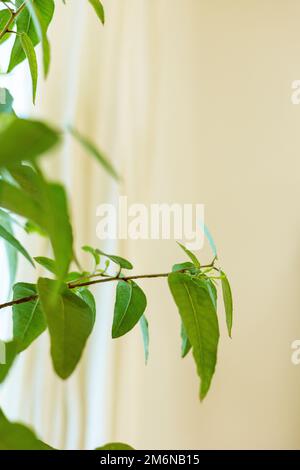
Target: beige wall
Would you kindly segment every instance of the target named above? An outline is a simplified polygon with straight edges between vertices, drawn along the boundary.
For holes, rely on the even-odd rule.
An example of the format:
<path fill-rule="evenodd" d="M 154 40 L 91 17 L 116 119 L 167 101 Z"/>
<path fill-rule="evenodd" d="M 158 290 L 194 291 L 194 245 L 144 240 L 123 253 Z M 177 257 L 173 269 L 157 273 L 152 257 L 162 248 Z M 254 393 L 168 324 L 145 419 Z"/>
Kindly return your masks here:
<path fill-rule="evenodd" d="M 132 19 L 125 23 L 122 36 L 129 91 L 141 91 L 137 85 L 143 79 L 138 72 L 145 62 L 148 67 L 147 99 L 135 99 L 136 109 L 129 105 L 127 119 L 131 124 L 128 140 L 134 158 L 125 169 L 127 185 L 123 190 L 133 201 L 156 202 L 203 202 L 206 206 L 206 220 L 215 238 L 223 265 L 232 281 L 235 304 L 234 340 L 227 339 L 221 307 L 220 312 L 222 334 L 217 371 L 210 394 L 202 405 L 197 400 L 198 382 L 192 358 L 180 361 L 179 320 L 165 281 L 148 281 L 143 284 L 149 295 L 148 315 L 151 325 L 150 364 L 145 369 L 138 332 L 129 335 L 118 347 L 119 374 L 113 407 L 116 414 L 111 437 L 129 441 L 139 448 L 300 448 L 300 368 L 291 364 L 291 342 L 300 335 L 300 107 L 290 104 L 291 82 L 300 77 L 300 3 L 296 0 L 218 0 L 140 0 L 130 2 Z M 147 272 L 168 269 L 175 259 L 181 260 L 182 256 L 173 242 L 131 242 L 126 253 L 135 260 L 138 271 Z M 208 249 L 202 256 L 203 260 L 209 259 Z M 144 54 L 140 48 L 144 40 Z"/>

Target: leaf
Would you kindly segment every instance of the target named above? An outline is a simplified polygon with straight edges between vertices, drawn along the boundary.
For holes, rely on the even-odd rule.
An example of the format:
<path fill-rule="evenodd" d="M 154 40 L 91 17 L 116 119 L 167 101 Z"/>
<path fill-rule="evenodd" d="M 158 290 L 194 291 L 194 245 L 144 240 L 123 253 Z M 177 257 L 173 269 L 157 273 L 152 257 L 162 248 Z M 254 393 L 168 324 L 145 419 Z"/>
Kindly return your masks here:
<path fill-rule="evenodd" d="M 103 6 L 101 1 L 99 0 L 89 0 L 90 3 L 93 7 L 96 13 L 103 25 L 104 25 L 105 21 L 105 14 Z"/>
<path fill-rule="evenodd" d="M 12 423 L 8 421 L 4 414 L 2 410 L 0 410 L 0 450 L 52 450 L 52 448 L 38 439 L 34 433 L 27 427 L 21 424 L 17 423 Z"/>
<path fill-rule="evenodd" d="M 133 269 L 133 265 L 130 262 L 123 258 L 119 256 L 111 255 L 107 254 L 102 251 L 98 249 L 97 248 L 97 252 L 101 255 L 105 256 L 116 264 L 120 266 L 121 268 L 130 270 Z"/>
<path fill-rule="evenodd" d="M 17 118 L 13 118 L 7 126 L 2 131 L 0 126 L 0 146 L 1 150 L 0 157 L 0 166 L 11 167 L 15 164 L 25 160 L 34 160 L 55 146 L 60 141 L 60 136 L 58 132 L 42 122 Z M 0 115 L 0 121 L 5 118 L 5 115 Z"/>
<path fill-rule="evenodd" d="M 35 103 L 36 95 L 37 84 L 38 74 L 38 68 L 36 55 L 34 47 L 32 42 L 28 35 L 24 32 L 23 31 L 20 35 L 20 39 L 22 47 L 27 57 L 29 65 L 32 81 L 32 85 L 33 103 Z"/>
<path fill-rule="evenodd" d="M 116 443 L 109 443 L 101 447 L 94 449 L 97 450 L 132 450 L 136 450 L 127 444 L 122 443 L 118 442 L 114 442 Z"/>
<path fill-rule="evenodd" d="M 11 12 L 10 14 L 9 10 L 5 9 L 0 11 L 0 32 L 2 32 L 6 26 L 11 17 Z M 0 45 L 6 41 L 10 36 L 10 34 L 6 33 L 0 40 Z"/>
<path fill-rule="evenodd" d="M 18 258 L 17 251 L 13 248 L 11 244 L 4 240 L 7 259 L 8 263 L 9 275 L 9 294 L 12 286 L 14 284 L 16 276 L 18 263 Z M 12 235 L 14 234 L 12 225 L 12 221 L 10 215 L 6 212 L 0 209 L 0 217 L 1 225 Z"/>
<path fill-rule="evenodd" d="M 0 349 L 2 345 L 5 349 L 5 364 L 1 364 L 1 361 L 0 364 L 0 384 L 4 382 L 10 371 L 17 355 L 17 346 L 16 342 L 12 341 L 7 343 L 0 342 Z M 1 435 L 0 438 L 1 440 Z"/>
<path fill-rule="evenodd" d="M 215 308 L 216 311 L 217 309 L 217 290 L 212 280 L 205 276 L 200 278 L 203 279 L 207 286 L 208 291 L 210 295 L 212 302 Z"/>
<path fill-rule="evenodd" d="M 46 237 L 47 235 L 45 231 L 38 226 L 38 225 L 31 221 L 27 221 L 24 226 L 24 230 L 25 230 L 27 234 L 37 234 L 41 236 L 42 237 Z"/>
<path fill-rule="evenodd" d="M 96 159 L 109 174 L 117 180 L 119 180 L 120 179 L 118 174 L 112 165 L 103 153 L 99 151 L 95 145 L 88 139 L 81 134 L 76 130 L 75 129 L 70 127 L 69 129 L 71 133 L 76 139 L 85 149 L 88 153 Z"/>
<path fill-rule="evenodd" d="M 32 41 L 33 46 L 36 46 L 41 40 L 41 36 L 45 36 L 49 25 L 53 17 L 54 9 L 54 0 L 33 0 L 33 4 L 38 12 L 39 12 L 38 17 L 42 17 L 44 32 L 41 32 L 41 26 L 38 26 L 38 31 L 36 31 L 36 24 L 28 8 L 24 9 L 18 17 L 16 21 L 17 29 L 17 33 L 25 32 Z M 26 58 L 19 36 L 16 36 L 11 55 L 10 62 L 8 68 L 8 72 L 10 72 L 20 63 Z M 49 50 L 47 53 L 47 37 L 45 47 L 45 37 L 44 39 L 44 48 L 46 48 L 46 55 L 44 59 L 46 62 L 46 71 L 49 64 Z M 20 7 L 24 0 L 16 0 L 16 7 Z"/>
<path fill-rule="evenodd" d="M 1 225 L 0 226 L 0 237 L 2 238 L 8 243 L 16 250 L 24 256 L 31 264 L 34 268 L 34 263 L 31 257 L 27 251 L 21 244 L 6 228 Z"/>
<path fill-rule="evenodd" d="M 112 337 L 116 338 L 124 335 L 128 332 L 135 326 L 142 316 L 146 308 L 147 302 L 145 294 L 139 286 L 132 281 L 127 282 L 123 281 L 119 281 L 117 287 L 114 311 L 114 316 L 112 330 Z"/>
<path fill-rule="evenodd" d="M 232 335 L 233 313 L 233 305 L 232 294 L 230 284 L 228 279 L 226 275 L 222 270 L 221 272 L 221 278 L 223 297 L 225 309 L 226 316 L 226 320 L 229 337 L 233 336 Z"/>
<path fill-rule="evenodd" d="M 55 261 L 47 257 L 35 257 L 34 260 L 43 267 L 53 274 L 56 274 L 56 265 Z"/>
<path fill-rule="evenodd" d="M 44 18 L 41 12 L 44 8 L 42 6 L 41 10 L 37 7 L 36 0 L 27 0 L 26 7 L 29 11 L 36 31 L 40 42 L 42 47 L 43 57 L 44 75 L 46 79 L 49 71 L 50 59 L 50 46 L 47 35 L 47 24 L 44 20 Z M 45 0 L 48 1 L 50 0 Z"/>
<path fill-rule="evenodd" d="M 195 266 L 193 263 L 189 262 L 185 262 L 183 263 L 175 264 L 172 268 L 172 272 L 176 272 L 185 270 L 187 271 L 194 272 L 195 270 Z"/>
<path fill-rule="evenodd" d="M 216 311 L 205 281 L 183 273 L 171 273 L 168 278 L 170 289 L 178 309 L 188 337 L 193 349 L 193 353 L 197 368 L 198 374 L 201 379 L 200 398 L 202 401 L 209 390 L 212 378 L 215 370 L 219 337 L 219 329 Z"/>
<path fill-rule="evenodd" d="M 42 206 L 25 193 L 15 186 L 3 180 L 0 180 L 0 206 L 25 218 L 30 219 L 34 221 L 40 225 L 40 219 L 42 212 Z"/>
<path fill-rule="evenodd" d="M 93 295 L 88 288 L 84 287 L 79 289 L 77 293 L 86 304 L 90 307 L 92 314 L 92 321 L 93 327 L 95 322 L 96 316 L 96 303 Z"/>
<path fill-rule="evenodd" d="M 183 322 L 182 321 L 181 328 L 181 336 L 182 340 L 181 355 L 182 358 L 186 357 L 191 349 L 191 344 L 188 338 Z"/>
<path fill-rule="evenodd" d="M 149 355 L 149 325 L 146 317 L 143 315 L 140 319 L 140 326 L 142 334 L 144 349 L 145 361 L 146 365 L 148 363 Z"/>
<path fill-rule="evenodd" d="M 5 222 L 9 222 L 12 227 L 14 224 L 21 228 L 24 228 L 21 222 L 15 218 L 8 212 L 7 211 L 0 208 L 0 223 L 4 225 L 5 225 Z M 1 180 L 1 176 L 0 178 Z M 2 176 L 3 178 L 3 175 Z"/>
<path fill-rule="evenodd" d="M 73 256 L 73 240 L 72 229 L 69 218 L 69 214 L 66 196 L 64 188 L 60 185 L 46 182 L 41 174 L 39 174 L 27 165 L 18 165 L 10 169 L 10 173 L 15 180 L 28 195 L 31 196 L 33 204 L 37 205 L 38 211 L 33 220 L 50 238 L 55 258 L 55 265 L 49 266 L 49 258 L 48 261 L 48 267 L 51 272 L 56 274 L 60 283 L 64 280 L 68 272 L 69 266 Z M 41 258 L 41 262 L 46 262 L 46 258 Z M 28 230 L 28 222 L 26 227 Z M 56 229 L 60 226 L 60 230 Z"/>
<path fill-rule="evenodd" d="M 39 201 L 22 191 L 18 188 L 0 179 L 0 206 L 21 216 L 31 220 L 46 231 L 50 239 L 55 257 L 57 278 L 59 282 L 57 286 L 59 289 L 59 284 L 64 280 L 68 272 L 73 255 L 73 241 L 72 228 L 70 223 L 66 197 L 64 189 L 61 185 L 46 182 L 40 179 L 38 188 L 40 192 L 39 197 Z"/>
<path fill-rule="evenodd" d="M 196 268 L 200 268 L 200 263 L 196 256 L 182 244 L 178 242 L 177 243 L 187 255 L 192 261 L 194 265 Z"/>
<path fill-rule="evenodd" d="M 30 344 L 46 330 L 47 324 L 38 298 L 36 298 L 29 302 L 18 304 L 13 306 L 13 330 L 14 340 L 17 344 L 17 348 L 18 352 L 25 350 Z M 13 289 L 13 299 L 16 300 L 26 297 L 37 296 L 37 290 L 35 285 L 26 283 L 17 283 Z"/>
<path fill-rule="evenodd" d="M 94 319 L 94 314 L 88 304 L 65 287 L 59 296 L 53 297 L 53 293 L 56 289 L 56 285 L 55 281 L 41 277 L 38 281 L 38 291 L 43 311 L 46 317 L 51 341 L 51 355 L 54 368 L 59 377 L 66 379 L 73 373 L 82 355 L 87 340 L 92 331 Z"/>
<path fill-rule="evenodd" d="M 92 247 L 86 245 L 82 247 L 82 250 L 86 252 L 91 254 L 93 256 L 94 260 L 96 266 L 98 266 L 100 262 L 100 255 L 98 251 Z"/>
<path fill-rule="evenodd" d="M 15 119 L 15 115 L 13 114 L 2 113 L 1 115 L 0 113 L 0 134 L 6 130 Z"/>
<path fill-rule="evenodd" d="M 82 273 L 75 271 L 68 273 L 65 280 L 66 283 L 70 283 L 79 280 L 79 279 L 84 277 Z"/>
<path fill-rule="evenodd" d="M 18 185 L 22 189 L 35 200 L 40 204 L 41 202 L 41 179 L 37 173 L 32 167 L 27 164 L 17 164 L 10 168 L 9 169 L 9 173 Z"/>
<path fill-rule="evenodd" d="M 63 186 L 53 183 L 48 183 L 44 181 L 43 183 L 41 197 L 43 211 L 46 217 L 42 222 L 46 231 L 50 238 L 55 258 L 56 267 L 55 270 L 57 278 L 60 283 L 64 281 L 68 273 L 69 267 L 73 257 L 73 238 L 72 229 L 69 218 L 69 214 L 66 195 Z"/>

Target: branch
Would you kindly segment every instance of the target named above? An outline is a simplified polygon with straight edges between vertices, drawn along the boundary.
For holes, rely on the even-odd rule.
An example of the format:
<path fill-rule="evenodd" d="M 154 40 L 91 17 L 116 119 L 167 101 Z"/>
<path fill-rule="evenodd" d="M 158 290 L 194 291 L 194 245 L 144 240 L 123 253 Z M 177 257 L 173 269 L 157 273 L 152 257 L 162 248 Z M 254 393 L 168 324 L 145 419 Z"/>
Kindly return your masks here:
<path fill-rule="evenodd" d="M 0 40 L 3 38 L 6 33 L 11 33 L 10 28 L 13 24 L 16 19 L 26 6 L 26 2 L 25 2 L 15 11 L 14 11 L 9 8 L 8 8 L 11 14 L 11 15 L 8 21 L 1 32 L 0 33 Z"/>
<path fill-rule="evenodd" d="M 98 284 L 123 280 L 124 281 L 136 280 L 140 279 L 144 279 L 165 278 L 169 276 L 170 272 L 166 273 L 152 274 L 137 275 L 121 277 L 119 275 L 111 277 L 107 276 L 103 277 L 103 275 L 99 273 L 100 279 L 91 280 L 95 275 L 88 276 L 87 278 L 88 280 L 84 282 L 70 283 L 66 286 L 70 289 L 73 289 L 82 287 L 86 287 Z M 12 306 L 30 302 L 38 299 L 38 295 L 34 295 L 25 297 L 15 300 L 6 303 L 0 304 L 0 310 Z M 218 270 L 214 265 L 214 261 L 207 265 L 201 266 L 201 269 L 206 268 L 212 268 L 218 271 Z M 177 272 L 184 272 L 188 270 L 184 269 Z"/>

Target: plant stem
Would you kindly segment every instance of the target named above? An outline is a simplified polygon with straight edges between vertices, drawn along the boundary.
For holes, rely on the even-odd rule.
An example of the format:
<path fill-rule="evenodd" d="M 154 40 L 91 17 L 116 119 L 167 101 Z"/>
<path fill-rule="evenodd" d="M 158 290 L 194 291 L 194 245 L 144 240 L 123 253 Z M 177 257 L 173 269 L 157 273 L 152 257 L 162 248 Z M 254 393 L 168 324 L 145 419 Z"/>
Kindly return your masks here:
<path fill-rule="evenodd" d="M 26 6 L 26 2 L 25 2 L 15 11 L 14 11 L 10 9 L 9 10 L 11 14 L 10 18 L 9 19 L 3 29 L 0 33 L 0 40 L 3 38 L 6 33 L 10 32 L 10 28 L 14 22 L 15 20 L 24 9 Z"/>
<path fill-rule="evenodd" d="M 167 273 L 136 275 L 120 277 L 118 275 L 113 277 L 100 274 L 99 273 L 100 279 L 90 280 L 96 276 L 94 275 L 89 276 L 87 281 L 75 283 L 70 283 L 67 285 L 69 289 L 73 289 L 82 287 L 86 287 L 98 284 L 123 280 L 124 281 L 136 280 L 141 279 L 146 279 L 165 278 L 169 276 L 170 272 Z M 12 306 L 30 302 L 38 299 L 38 295 L 32 295 L 8 302 L 6 303 L 0 304 L 0 310 Z M 201 266 L 201 268 L 207 268 L 211 267 L 217 270 L 214 266 L 214 261 L 210 264 Z M 180 272 L 184 272 L 187 270 L 181 270 Z"/>

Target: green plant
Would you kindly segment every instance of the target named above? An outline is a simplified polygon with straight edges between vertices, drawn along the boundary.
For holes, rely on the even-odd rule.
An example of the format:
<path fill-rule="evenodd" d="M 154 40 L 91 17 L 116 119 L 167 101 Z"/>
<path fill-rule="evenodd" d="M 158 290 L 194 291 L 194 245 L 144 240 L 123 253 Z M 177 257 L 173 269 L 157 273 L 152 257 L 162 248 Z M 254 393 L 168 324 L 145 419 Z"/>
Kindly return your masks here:
<path fill-rule="evenodd" d="M 7 364 L 0 366 L 0 383 L 4 381 L 17 355 L 30 346 L 34 340 L 47 329 L 50 336 L 52 364 L 56 373 L 63 380 L 68 379 L 77 366 L 94 325 L 96 314 L 95 300 L 89 288 L 97 284 L 112 282 L 117 284 L 112 331 L 112 337 L 117 338 L 126 334 L 139 323 L 142 330 L 146 361 L 149 353 L 148 321 L 145 316 L 147 301 L 146 296 L 136 281 L 147 278 L 167 278 L 171 293 L 178 308 L 182 323 L 182 358 L 192 350 L 201 382 L 200 399 L 204 399 L 210 387 L 216 364 L 219 335 L 217 311 L 217 285 L 221 282 L 229 336 L 232 330 L 232 297 L 229 283 L 225 274 L 217 265 L 217 258 L 203 266 L 193 252 L 180 245 L 191 261 L 174 265 L 170 273 L 134 275 L 127 274 L 134 268 L 130 262 L 119 256 L 107 254 L 97 248 L 84 245 L 83 250 L 91 255 L 94 262 L 94 268 L 92 272 L 83 269 L 78 261 L 74 244 L 67 197 L 64 186 L 50 180 L 40 167 L 40 158 L 63 140 L 64 132 L 40 121 L 19 118 L 13 110 L 13 97 L 5 90 L 5 102 L 0 105 L 0 236 L 5 242 L 9 263 L 13 300 L 0 305 L 0 309 L 13 307 L 13 340 L 6 344 Z M 50 66 L 50 45 L 46 33 L 54 15 L 54 0 L 25 0 L 3 1 L 0 13 L 0 45 L 14 34 L 15 39 L 11 52 L 8 73 L 27 58 L 31 74 L 33 102 L 36 98 L 38 67 L 35 48 L 40 43 L 43 53 L 43 69 L 46 77 Z M 47 445 L 38 440 L 32 431 L 20 424 L 12 423 L 0 411 L 0 449 L 50 449 Z M 33 258 L 14 235 L 14 224 L 21 225 L 27 233 L 36 232 L 50 241 L 54 258 L 37 257 Z M 34 285 L 24 282 L 15 283 L 16 257 L 19 252 L 32 265 L 39 264 L 49 272 L 49 277 L 40 277 Z M 75 129 L 69 128 L 70 132 L 113 178 L 118 179 L 118 174 L 109 161 L 96 146 Z M 103 24 L 104 12 L 102 4 L 99 0 L 88 0 Z M 109 444 L 106 448 L 124 448 L 124 444 Z"/>

